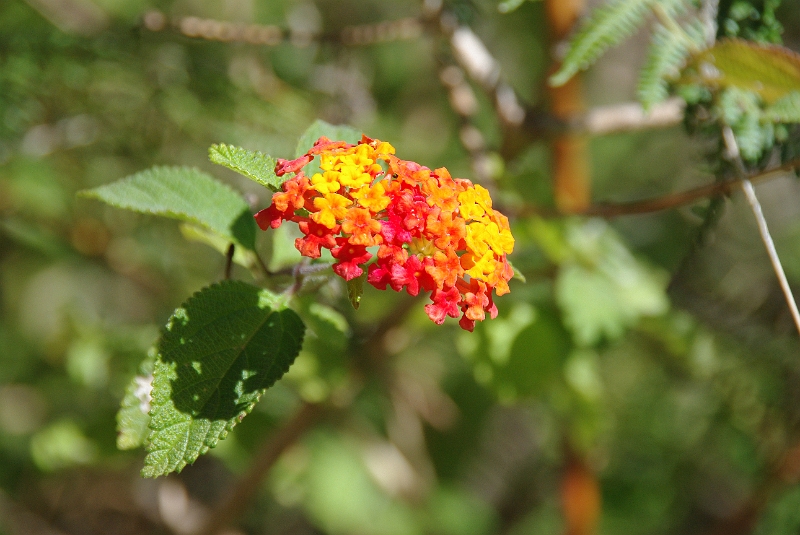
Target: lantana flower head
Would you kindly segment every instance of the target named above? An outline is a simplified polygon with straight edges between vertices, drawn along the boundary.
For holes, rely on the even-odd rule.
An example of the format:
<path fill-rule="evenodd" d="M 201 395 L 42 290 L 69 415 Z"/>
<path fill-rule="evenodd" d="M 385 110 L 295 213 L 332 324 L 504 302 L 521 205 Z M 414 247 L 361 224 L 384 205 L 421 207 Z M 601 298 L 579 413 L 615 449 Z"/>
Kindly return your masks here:
<path fill-rule="evenodd" d="M 507 218 L 492 208 L 492 200 L 486 189 L 465 179 L 452 178 L 446 168 L 430 169 L 411 161 L 399 160 L 391 144 L 363 136 L 359 143 L 353 144 L 321 137 L 305 155 L 291 161 L 279 159 L 275 171 L 278 176 L 291 175 L 273 196 L 271 205 L 254 216 L 262 230 L 279 227 L 284 221 L 296 221 L 303 236 L 294 243 L 303 256 L 319 258 L 322 248 L 329 249 L 334 259 L 333 272 L 348 281 L 367 273 L 367 282 L 379 289 L 404 290 L 411 295 L 429 294 L 431 301 L 424 309 L 432 321 L 441 325 L 448 316 L 459 319 L 461 328 L 472 331 L 476 322 L 498 314 L 492 296 L 508 293 L 513 270 L 505 257 L 513 251 L 514 241 Z M 302 170 L 318 155 L 320 171 L 309 177 Z"/>

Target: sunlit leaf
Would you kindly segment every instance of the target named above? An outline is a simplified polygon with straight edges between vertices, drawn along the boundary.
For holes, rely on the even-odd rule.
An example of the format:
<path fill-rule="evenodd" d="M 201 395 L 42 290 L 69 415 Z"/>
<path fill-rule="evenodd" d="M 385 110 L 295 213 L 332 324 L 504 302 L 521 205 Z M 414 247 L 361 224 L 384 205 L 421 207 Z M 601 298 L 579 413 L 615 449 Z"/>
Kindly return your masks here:
<path fill-rule="evenodd" d="M 300 351 L 305 329 L 301 319 L 275 295 L 242 282 L 226 281 L 199 291 L 172 314 L 158 344 L 158 357 L 155 363 L 147 451 L 143 476 L 152 477 L 180 470 L 212 447 L 249 413 L 264 392 L 286 372 Z"/>
<path fill-rule="evenodd" d="M 766 103 L 771 104 L 795 91 L 800 91 L 800 55 L 786 48 L 773 45 L 764 45 L 738 39 L 725 39 L 696 56 L 691 64 L 691 73 L 687 75 L 687 81 L 698 79 L 706 85 L 719 88 L 734 87 L 758 93 Z"/>
<path fill-rule="evenodd" d="M 249 208 L 242 196 L 209 175 L 193 168 L 183 167 L 155 167 L 130 176 L 113 183 L 79 193 L 82 197 L 94 198 L 119 208 L 172 218 L 202 226 L 237 244 L 252 250 L 255 242 L 256 226 Z"/>
<path fill-rule="evenodd" d="M 239 147 L 223 144 L 214 144 L 209 149 L 209 159 L 214 163 L 225 166 L 274 191 L 278 191 L 283 183 L 288 177 L 279 177 L 274 173 L 276 162 L 274 158 L 258 151 L 252 151 Z"/>

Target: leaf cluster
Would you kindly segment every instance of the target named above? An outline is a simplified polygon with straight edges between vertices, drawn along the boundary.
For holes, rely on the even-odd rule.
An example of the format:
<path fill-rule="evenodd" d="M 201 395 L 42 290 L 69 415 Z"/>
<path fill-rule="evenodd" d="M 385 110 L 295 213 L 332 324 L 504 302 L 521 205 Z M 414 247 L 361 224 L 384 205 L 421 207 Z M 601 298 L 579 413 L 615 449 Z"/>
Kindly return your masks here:
<path fill-rule="evenodd" d="M 213 447 L 250 412 L 266 390 L 285 374 L 300 352 L 306 325 L 289 305 L 289 295 L 277 294 L 241 281 L 226 280 L 201 289 L 174 311 L 157 342 L 128 386 L 118 416 L 118 447 L 126 449 L 144 446 L 147 451 L 143 476 L 154 477 L 180 470 Z M 101 200 L 115 207 L 172 218 L 197 226 L 211 244 L 229 242 L 255 255 L 255 224 L 248 206 L 239 194 L 209 175 L 196 169 L 177 167 L 155 167 L 107 185 L 81 192 L 81 196 Z M 224 144 L 214 144 L 209 150 L 209 160 L 237 172 L 272 191 L 279 190 L 284 179 L 275 175 L 275 159 L 260 152 Z M 356 138 L 356 131 L 348 127 L 337 127 L 318 120 L 301 138 L 298 150 L 304 152 L 321 134 L 334 138 Z M 320 309 L 316 306 L 313 324 L 325 325 Z"/>

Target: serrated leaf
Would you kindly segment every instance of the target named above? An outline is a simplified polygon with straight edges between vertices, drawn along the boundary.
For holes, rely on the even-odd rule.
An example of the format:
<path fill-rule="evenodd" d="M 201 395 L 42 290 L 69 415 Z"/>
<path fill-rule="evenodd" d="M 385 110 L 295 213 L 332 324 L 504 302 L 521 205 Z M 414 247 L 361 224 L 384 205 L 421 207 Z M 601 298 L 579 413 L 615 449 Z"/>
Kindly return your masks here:
<path fill-rule="evenodd" d="M 132 449 L 142 446 L 146 438 L 148 431 L 150 403 L 150 393 L 152 388 L 153 370 L 156 358 L 156 351 L 153 347 L 140 365 L 138 374 L 132 379 L 127 387 L 117 415 L 117 447 L 122 450 Z"/>
<path fill-rule="evenodd" d="M 763 115 L 765 119 L 773 122 L 786 123 L 800 123 L 800 91 L 793 91 L 777 101 L 766 109 Z"/>
<path fill-rule="evenodd" d="M 559 70 L 549 78 L 550 85 L 556 86 L 564 85 L 573 75 L 594 63 L 605 51 L 621 42 L 633 34 L 644 20 L 644 16 L 655 0 L 613 0 L 608 4 L 593 10 L 580 29 L 571 40 L 568 51 Z"/>
<path fill-rule="evenodd" d="M 305 154 L 321 136 L 325 136 L 332 140 L 344 141 L 350 143 L 356 143 L 361 140 L 362 133 L 352 127 L 345 125 L 333 125 L 322 120 L 317 120 L 300 136 L 295 153 L 295 157 L 299 157 Z"/>
<path fill-rule="evenodd" d="M 263 153 L 225 144 L 214 144 L 209 149 L 209 161 L 224 166 L 274 191 L 279 191 L 286 178 L 276 176 L 275 171 L 276 159 Z"/>
<path fill-rule="evenodd" d="M 185 167 L 154 167 L 107 185 L 79 192 L 80 196 L 97 199 L 119 208 L 172 218 L 202 226 L 245 248 L 254 250 L 256 226 L 248 205 L 241 196 L 229 187 L 197 169 Z"/>
<path fill-rule="evenodd" d="M 287 308 L 281 297 L 239 281 L 225 281 L 206 288 L 195 294 L 172 314 L 158 344 L 158 358 L 155 364 L 147 452 L 142 476 L 153 477 L 180 470 L 212 447 L 249 413 L 265 391 L 286 372 L 300 351 L 305 330 L 304 325 L 295 312 Z"/>
<path fill-rule="evenodd" d="M 694 76 L 707 86 L 719 88 L 734 87 L 754 92 L 760 95 L 767 104 L 772 104 L 793 92 L 800 91 L 800 55 L 784 47 L 759 44 L 738 39 L 726 39 L 720 41 L 713 47 L 697 55 L 692 62 L 692 73 L 688 77 L 690 82 Z"/>

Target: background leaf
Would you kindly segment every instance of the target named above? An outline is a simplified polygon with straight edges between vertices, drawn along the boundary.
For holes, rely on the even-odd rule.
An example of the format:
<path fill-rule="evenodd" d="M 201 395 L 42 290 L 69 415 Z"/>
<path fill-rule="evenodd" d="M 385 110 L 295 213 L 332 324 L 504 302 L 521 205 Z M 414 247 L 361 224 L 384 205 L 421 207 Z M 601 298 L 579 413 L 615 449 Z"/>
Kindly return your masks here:
<path fill-rule="evenodd" d="M 124 450 L 136 448 L 143 445 L 148 432 L 150 401 L 150 391 L 152 387 L 152 375 L 157 354 L 156 349 L 152 348 L 140 366 L 139 373 L 130 382 L 125 391 L 125 395 L 117 415 L 117 447 Z"/>
<path fill-rule="evenodd" d="M 80 192 L 81 196 L 98 199 L 116 207 L 143 213 L 150 213 L 201 225 L 235 243 L 249 249 L 254 249 L 256 226 L 247 203 L 238 193 L 209 175 L 193 168 L 183 167 L 153 167 L 110 184 Z"/>
<path fill-rule="evenodd" d="M 765 119 L 776 122 L 789 123 L 800 123 L 800 91 L 793 91 L 770 106 L 765 110 L 764 115 Z"/>
<path fill-rule="evenodd" d="M 201 290 L 174 312 L 167 325 L 158 344 L 158 358 L 155 364 L 148 452 L 142 474 L 146 477 L 153 477 L 180 470 L 216 444 L 250 411 L 263 393 L 288 370 L 301 348 L 305 327 L 295 312 L 286 308 L 275 295 L 242 282 L 226 281 Z"/>
<path fill-rule="evenodd" d="M 795 91 L 800 91 L 800 55 L 783 47 L 764 45 L 737 39 L 726 39 L 719 42 L 714 46 L 698 55 L 693 62 L 694 70 L 704 84 L 714 87 L 733 87 L 757 92 L 769 105 Z"/>
<path fill-rule="evenodd" d="M 279 190 L 286 177 L 279 177 L 274 174 L 276 160 L 272 157 L 258 151 L 253 151 L 231 145 L 215 144 L 209 148 L 209 160 L 214 163 L 225 166 L 274 191 Z"/>
<path fill-rule="evenodd" d="M 681 69 L 685 63 L 689 52 L 689 43 L 686 39 L 682 38 L 659 23 L 655 29 L 652 37 L 647 59 L 641 70 L 637 90 L 637 94 L 645 109 L 667 98 L 668 94 L 668 81 L 679 78 Z M 704 27 L 698 20 L 686 28 L 686 33 L 698 47 L 702 47 L 704 36 Z"/>
<path fill-rule="evenodd" d="M 361 139 L 362 133 L 358 130 L 352 127 L 345 125 L 333 125 L 322 120 L 317 120 L 300 136 L 295 152 L 295 157 L 300 157 L 308 151 L 319 137 L 325 136 L 332 140 L 336 140 L 345 141 L 349 143 L 356 143 Z"/>
<path fill-rule="evenodd" d="M 605 51 L 621 42 L 634 33 L 641 23 L 653 0 L 615 0 L 609 4 L 594 10 L 578 32 L 571 40 L 569 49 L 559 70 L 550 77 L 549 81 L 552 86 L 561 86 L 580 70 L 585 69 L 597 60 Z"/>

